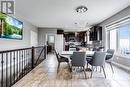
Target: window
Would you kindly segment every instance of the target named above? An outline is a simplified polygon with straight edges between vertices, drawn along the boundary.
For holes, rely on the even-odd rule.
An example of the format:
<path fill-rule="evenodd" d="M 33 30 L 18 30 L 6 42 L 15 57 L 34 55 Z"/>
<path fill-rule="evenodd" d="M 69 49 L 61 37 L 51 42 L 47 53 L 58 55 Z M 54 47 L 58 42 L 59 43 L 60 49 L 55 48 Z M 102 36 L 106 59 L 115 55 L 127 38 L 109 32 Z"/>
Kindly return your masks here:
<path fill-rule="evenodd" d="M 54 43 L 54 35 L 49 35 L 49 43 Z"/>
<path fill-rule="evenodd" d="M 119 40 L 119 51 L 121 54 L 125 54 L 126 55 L 130 54 L 130 28 L 127 24 L 126 26 L 120 27 L 118 31 L 119 36 L 118 34 Z"/>
<path fill-rule="evenodd" d="M 113 26 L 109 27 L 111 26 L 107 27 L 108 28 L 107 33 L 107 40 L 108 46 L 106 46 L 110 49 L 115 49 L 117 53 L 118 53 L 124 56 L 130 56 L 130 22 L 126 22 L 128 23 L 121 23 L 117 25 Z"/>
<path fill-rule="evenodd" d="M 110 47 L 109 45 L 110 49 L 112 49 L 116 50 L 117 42 L 117 30 L 115 29 L 113 30 L 111 30 L 110 33 L 110 38 L 109 36 L 110 40 Z"/>

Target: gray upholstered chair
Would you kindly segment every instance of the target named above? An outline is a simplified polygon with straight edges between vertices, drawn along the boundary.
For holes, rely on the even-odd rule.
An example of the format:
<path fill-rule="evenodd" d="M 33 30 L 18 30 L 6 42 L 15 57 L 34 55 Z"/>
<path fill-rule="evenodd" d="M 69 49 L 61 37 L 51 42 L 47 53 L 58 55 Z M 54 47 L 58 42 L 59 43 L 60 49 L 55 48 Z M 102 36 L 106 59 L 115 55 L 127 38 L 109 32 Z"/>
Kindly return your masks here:
<path fill-rule="evenodd" d="M 60 54 L 55 51 L 57 50 L 54 50 L 55 52 L 58 63 L 57 72 L 59 71 L 60 63 L 65 62 L 68 64 L 70 70 L 70 68 L 69 59 L 60 55 L 58 55 Z"/>
<path fill-rule="evenodd" d="M 92 79 L 93 70 L 94 72 L 94 67 L 100 66 L 103 70 L 103 72 L 106 79 L 105 69 L 104 71 L 104 66 L 103 66 L 105 62 L 106 54 L 106 52 L 95 52 L 91 61 L 87 62 L 92 66 L 91 71 L 91 77 Z"/>
<path fill-rule="evenodd" d="M 71 55 L 72 59 L 71 63 L 72 67 L 82 67 L 85 75 L 85 79 L 86 77 L 85 65 L 86 61 L 86 53 L 84 52 L 73 52 L 73 53 L 72 57 Z"/>
<path fill-rule="evenodd" d="M 115 50 L 113 49 L 108 49 L 107 52 L 106 59 L 105 59 L 107 63 L 109 63 L 111 67 L 112 72 L 114 73 L 114 70 L 112 64 L 113 59 Z"/>

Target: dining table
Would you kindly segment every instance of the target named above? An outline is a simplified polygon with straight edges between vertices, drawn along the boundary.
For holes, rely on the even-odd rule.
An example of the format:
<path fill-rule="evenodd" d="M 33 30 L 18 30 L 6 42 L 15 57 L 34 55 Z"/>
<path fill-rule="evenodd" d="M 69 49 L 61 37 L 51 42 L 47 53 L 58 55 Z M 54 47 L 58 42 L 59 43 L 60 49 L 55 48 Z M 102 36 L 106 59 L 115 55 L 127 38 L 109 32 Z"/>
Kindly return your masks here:
<path fill-rule="evenodd" d="M 72 55 L 74 54 L 72 53 L 76 51 L 63 51 L 62 50 L 61 55 Z M 92 56 L 93 55 L 95 51 L 84 51 L 86 52 L 86 56 Z"/>
<path fill-rule="evenodd" d="M 69 58 L 69 60 L 71 60 L 70 57 L 71 56 L 74 54 L 72 53 L 76 51 L 62 51 L 61 54 L 63 56 Z M 86 60 L 88 58 L 89 59 L 93 56 L 95 51 L 85 51 L 86 53 Z"/>
<path fill-rule="evenodd" d="M 62 50 L 61 55 L 66 56 L 70 56 L 74 54 L 72 53 L 76 51 L 63 51 Z M 93 56 L 95 52 L 96 51 L 84 51 L 86 52 L 86 56 Z M 107 53 L 105 54 L 107 55 L 111 55 L 113 54 Z"/>

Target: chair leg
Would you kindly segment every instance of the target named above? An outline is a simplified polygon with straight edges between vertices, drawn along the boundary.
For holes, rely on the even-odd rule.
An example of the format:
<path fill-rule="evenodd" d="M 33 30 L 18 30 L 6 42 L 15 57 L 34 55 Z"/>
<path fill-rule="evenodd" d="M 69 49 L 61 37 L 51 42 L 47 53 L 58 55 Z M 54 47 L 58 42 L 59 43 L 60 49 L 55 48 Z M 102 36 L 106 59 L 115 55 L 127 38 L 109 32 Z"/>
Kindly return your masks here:
<path fill-rule="evenodd" d="M 104 69 L 106 67 L 106 63 L 104 63 L 103 65 Z"/>
<path fill-rule="evenodd" d="M 71 67 L 71 79 L 73 77 L 73 73 L 72 66 Z"/>
<path fill-rule="evenodd" d="M 101 66 L 100 68 L 100 74 L 101 72 Z"/>
<path fill-rule="evenodd" d="M 91 73 L 91 77 L 92 79 L 93 70 L 94 72 L 93 65 L 91 69 L 92 70 Z"/>
<path fill-rule="evenodd" d="M 83 69 L 85 76 L 85 80 L 87 78 L 86 75 L 85 67 L 83 65 Z"/>
<path fill-rule="evenodd" d="M 87 69 L 88 67 L 88 61 L 87 63 Z"/>
<path fill-rule="evenodd" d="M 114 70 L 112 66 L 112 63 L 111 62 L 109 63 L 111 67 L 112 73 L 114 73 Z"/>
<path fill-rule="evenodd" d="M 58 73 L 60 65 L 60 63 L 58 63 L 57 72 Z"/>
<path fill-rule="evenodd" d="M 72 72 L 72 69 L 68 61 L 67 63 L 69 67 L 70 72 Z"/>
<path fill-rule="evenodd" d="M 103 72 L 106 79 L 106 75 L 104 67 L 102 66 Z"/>
<path fill-rule="evenodd" d="M 96 73 L 97 71 L 97 65 L 96 67 Z"/>

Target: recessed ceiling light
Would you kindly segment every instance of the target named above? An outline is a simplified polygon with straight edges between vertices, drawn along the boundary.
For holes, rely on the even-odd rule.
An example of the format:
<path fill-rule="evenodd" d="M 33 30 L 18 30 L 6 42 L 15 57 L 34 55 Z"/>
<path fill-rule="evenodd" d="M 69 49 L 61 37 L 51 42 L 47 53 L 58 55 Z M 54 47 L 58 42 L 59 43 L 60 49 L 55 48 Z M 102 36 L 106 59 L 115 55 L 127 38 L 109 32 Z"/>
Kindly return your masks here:
<path fill-rule="evenodd" d="M 78 24 L 76 22 L 73 24 Z"/>

